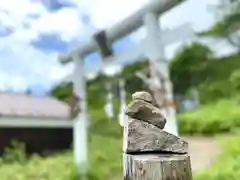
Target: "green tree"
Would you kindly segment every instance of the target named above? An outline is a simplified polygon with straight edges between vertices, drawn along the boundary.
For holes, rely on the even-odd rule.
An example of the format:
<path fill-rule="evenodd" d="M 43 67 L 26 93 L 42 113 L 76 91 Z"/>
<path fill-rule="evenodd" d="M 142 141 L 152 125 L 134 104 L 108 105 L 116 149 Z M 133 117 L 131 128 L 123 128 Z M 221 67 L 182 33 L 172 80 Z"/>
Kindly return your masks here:
<path fill-rule="evenodd" d="M 220 19 L 207 31 L 200 33 L 200 35 L 205 36 L 209 36 L 213 37 L 226 39 L 232 46 L 236 47 L 239 53 L 240 53 L 240 32 L 239 34 L 240 28 L 240 0 L 221 0 L 219 4 L 215 7 L 216 12 L 220 14 Z"/>
<path fill-rule="evenodd" d="M 51 96 L 52 96 L 62 101 L 64 101 L 68 103 L 69 105 L 72 99 L 73 85 L 72 83 L 63 83 L 61 84 L 60 84 L 54 87 L 51 92 Z"/>
<path fill-rule="evenodd" d="M 213 52 L 206 46 L 195 42 L 182 48 L 182 50 L 177 53 L 171 62 L 170 67 L 170 76 L 174 86 L 174 92 L 177 94 L 185 94 L 189 88 L 194 87 L 195 87 L 201 83 L 202 81 L 206 80 L 208 75 L 207 70 L 208 61 L 213 58 Z"/>
<path fill-rule="evenodd" d="M 106 98 L 106 93 L 105 84 L 110 83 L 112 84 L 114 96 L 118 98 L 119 97 L 118 80 L 121 79 L 125 79 L 126 82 L 125 87 L 128 94 L 132 94 L 134 92 L 142 89 L 145 87 L 143 83 L 140 79 L 135 76 L 135 72 L 141 70 L 147 66 L 147 65 L 146 61 L 139 61 L 134 63 L 126 65 L 120 74 L 114 75 L 116 76 L 109 77 L 101 73 L 94 79 L 88 81 L 87 84 L 87 95 L 88 105 L 93 108 L 102 108 L 105 102 Z M 72 83 L 64 83 L 66 84 L 61 84 L 52 89 L 51 95 L 59 99 L 68 103 L 72 102 L 72 97 L 73 87 Z"/>

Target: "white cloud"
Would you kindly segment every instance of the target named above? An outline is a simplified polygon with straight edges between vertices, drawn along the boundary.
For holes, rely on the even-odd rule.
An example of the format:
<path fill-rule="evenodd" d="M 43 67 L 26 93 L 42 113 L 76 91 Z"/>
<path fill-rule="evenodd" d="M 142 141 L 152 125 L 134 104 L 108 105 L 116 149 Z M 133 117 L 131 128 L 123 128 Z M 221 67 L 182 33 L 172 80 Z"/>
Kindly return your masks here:
<path fill-rule="evenodd" d="M 12 34 L 11 38 L 16 40 L 17 41 L 29 42 L 34 39 L 37 38 L 39 33 L 38 32 L 33 30 L 34 29 L 27 29 L 20 27 Z"/>
<path fill-rule="evenodd" d="M 4 25 L 5 24 L 13 27 L 17 27 L 21 26 L 22 22 L 26 19 L 28 15 L 34 15 L 44 14 L 46 11 L 42 4 L 38 3 L 32 3 L 28 0 L 19 0 L 17 1 L 13 0 L 9 0 L 5 1 L 1 0 L 0 3 L 0 9 L 1 13 L 0 18 Z"/>
<path fill-rule="evenodd" d="M 14 76 L 10 78 L 8 82 L 8 89 L 12 89 L 19 92 L 25 92 L 28 88 L 28 84 L 26 82 L 25 78 L 20 76 Z"/>
<path fill-rule="evenodd" d="M 57 61 L 57 53 L 47 54 L 42 52 L 34 48 L 26 43 L 16 41 L 15 39 L 10 40 L 10 38 L 5 39 L 0 39 L 0 55 L 1 53 L 0 62 L 1 60 L 0 68 L 0 72 L 6 74 L 2 77 L 7 80 L 2 82 L 4 82 L 4 85 L 7 81 L 11 87 L 21 83 L 20 79 L 25 81 L 28 84 L 32 84 L 36 81 L 44 86 L 48 86 L 57 82 L 61 78 L 65 76 L 68 70 L 62 68 Z M 12 77 L 19 77 L 16 79 L 12 79 Z"/>
<path fill-rule="evenodd" d="M 69 8 L 64 8 L 56 12 L 52 12 L 47 14 L 42 15 L 39 19 L 32 23 L 32 28 L 42 33 L 49 33 L 60 34 L 62 38 L 63 39 L 67 41 L 71 40 L 72 39 L 80 34 L 85 34 L 84 28 L 85 28 L 80 19 L 79 20 L 80 15 L 77 9 Z"/>
<path fill-rule="evenodd" d="M 124 66 L 118 65 L 112 65 L 105 67 L 103 70 L 104 74 L 106 74 L 108 76 L 113 76 L 121 72 L 123 67 Z"/>
<path fill-rule="evenodd" d="M 116 1 L 110 0 L 94 0 L 92 4 L 89 5 L 89 12 L 91 13 L 93 22 L 94 25 L 99 28 L 103 28 L 108 27 L 126 18 L 139 9 L 145 4 L 150 1 L 148 0 L 131 0 L 133 1 L 125 0 L 114 0 Z M 86 1 L 88 0 L 85 0 L 82 2 Z"/>
<path fill-rule="evenodd" d="M 30 41 L 37 38 L 40 33 L 51 33 L 61 35 L 62 39 L 68 42 L 72 40 L 80 39 L 82 41 L 90 37 L 91 34 L 98 29 L 108 27 L 132 14 L 132 13 L 151 0 L 90 0 L 80 0 L 78 8 L 67 7 L 53 12 L 48 12 L 44 6 L 40 2 L 35 2 L 28 0 L 10 0 L 0 2 L 0 22 L 5 26 L 13 28 L 15 31 L 11 36 L 0 38 L 0 89 L 11 86 L 22 87 L 22 91 L 25 86 L 23 80 L 27 85 L 36 83 L 36 81 L 43 86 L 48 87 L 52 84 L 57 82 L 71 71 L 71 67 L 65 68 L 61 67 L 57 62 L 57 53 L 45 53 L 35 48 L 29 44 Z M 207 10 L 208 5 L 216 2 L 217 0 L 210 1 L 208 0 L 190 0 L 166 14 L 164 14 L 161 20 L 164 28 L 172 28 L 187 22 L 193 23 L 194 29 L 199 30 L 205 29 L 214 22 L 214 18 Z M 136 42 L 145 36 L 143 29 L 137 32 L 130 36 Z M 85 24 L 80 21 L 82 15 L 88 14 L 90 18 L 90 24 Z M 119 67 L 108 67 L 105 70 L 107 74 L 112 74 L 119 70 Z M 167 51 L 168 56 L 174 52 L 181 44 L 180 42 L 175 48 L 168 47 Z M 65 3 L 70 0 L 58 0 Z"/>
<path fill-rule="evenodd" d="M 8 77 L 5 73 L 0 71 L 0 91 L 5 91 L 7 88 L 7 83 Z"/>
<path fill-rule="evenodd" d="M 0 1 L 0 8 L 7 11 L 8 12 L 12 14 L 16 17 L 20 18 L 24 18 L 27 14 L 33 14 L 43 12 L 44 10 L 43 6 L 39 3 L 32 3 L 31 1 L 27 0 L 21 0 L 17 1 L 13 0 L 8 0 L 6 1 Z"/>
<path fill-rule="evenodd" d="M 25 92 L 27 89 L 28 85 L 25 79 L 25 77 L 11 75 L 10 77 L 9 74 L 0 72 L 0 91 L 12 90 L 20 92 Z"/>

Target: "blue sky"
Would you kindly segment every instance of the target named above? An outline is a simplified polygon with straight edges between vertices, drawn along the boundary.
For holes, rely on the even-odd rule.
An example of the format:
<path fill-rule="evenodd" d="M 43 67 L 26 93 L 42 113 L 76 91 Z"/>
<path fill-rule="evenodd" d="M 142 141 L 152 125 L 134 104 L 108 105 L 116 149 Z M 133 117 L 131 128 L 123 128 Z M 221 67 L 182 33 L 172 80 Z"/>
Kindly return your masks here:
<path fill-rule="evenodd" d="M 22 92 L 29 88 L 38 93 L 49 90 L 53 85 L 61 81 L 61 79 L 71 72 L 71 65 L 64 67 L 59 64 L 57 60 L 58 55 L 70 51 L 85 41 L 95 32 L 99 29 L 106 28 L 123 19 L 130 15 L 150 0 L 81 0 L 79 4 L 75 4 L 78 1 L 68 0 L 0 0 L 0 90 L 9 90 Z M 193 25 L 193 29 L 197 31 L 206 29 L 213 24 L 215 18 L 212 12 L 209 11 L 209 5 L 216 4 L 219 0 L 189 0 L 183 4 L 164 14 L 161 19 L 163 28 L 173 28 L 182 24 L 189 22 Z M 144 32 L 139 31 L 123 39 L 114 46 L 115 51 L 119 51 L 132 46 L 145 36 Z M 219 55 L 230 53 L 233 49 L 224 42 L 217 43 L 213 41 L 208 44 L 217 52 L 222 52 Z M 98 64 L 99 55 L 93 55 L 87 58 L 87 69 L 96 68 Z M 184 43 L 179 42 L 166 48 L 167 57 L 171 58 L 179 47 Z"/>

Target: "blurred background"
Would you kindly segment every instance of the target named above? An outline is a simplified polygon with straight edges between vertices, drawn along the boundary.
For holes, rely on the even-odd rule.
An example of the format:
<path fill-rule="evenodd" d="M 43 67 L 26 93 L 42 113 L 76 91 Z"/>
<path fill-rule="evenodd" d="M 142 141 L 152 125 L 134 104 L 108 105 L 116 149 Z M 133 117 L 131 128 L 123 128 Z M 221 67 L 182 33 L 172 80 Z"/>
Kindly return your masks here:
<path fill-rule="evenodd" d="M 69 117 L 71 106 L 77 102 L 73 95 L 73 85 L 71 81 L 71 74 L 73 70 L 73 64 L 62 65 L 58 59 L 58 55 L 68 53 L 83 44 L 95 33 L 102 29 L 109 28 L 114 24 L 126 18 L 149 2 L 150 0 L 43 0 L 0 0 L 0 155 L 0 174 L 1 180 L 72 180 L 78 179 L 72 151 L 73 132 Z M 194 180 L 240 180 L 240 0 L 187 0 L 187 1 L 163 14 L 160 19 L 163 29 L 173 29 L 185 23 L 190 23 L 196 35 L 165 47 L 166 57 L 169 62 L 169 71 L 173 86 L 174 100 L 177 113 L 177 120 L 180 136 L 189 141 Z M 135 73 L 149 74 L 147 58 L 140 58 L 101 67 L 101 56 L 98 52 L 85 57 L 87 84 L 87 105 L 89 116 L 89 124 L 88 149 L 90 169 L 88 178 L 92 180 L 122 180 L 122 128 L 119 124 L 119 114 L 123 103 L 131 101 L 131 94 L 140 90 L 149 90 L 149 88 Z M 123 51 L 135 46 L 147 33 L 141 29 L 115 42 L 113 48 L 115 53 Z M 120 95 L 126 92 L 126 100 Z"/>

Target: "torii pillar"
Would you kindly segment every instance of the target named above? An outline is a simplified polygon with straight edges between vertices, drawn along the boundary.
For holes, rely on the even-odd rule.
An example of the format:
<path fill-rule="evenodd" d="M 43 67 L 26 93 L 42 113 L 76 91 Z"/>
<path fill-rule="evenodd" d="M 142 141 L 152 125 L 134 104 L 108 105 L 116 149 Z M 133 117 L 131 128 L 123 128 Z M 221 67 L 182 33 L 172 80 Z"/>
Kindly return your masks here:
<path fill-rule="evenodd" d="M 79 109 L 79 112 L 73 120 L 73 144 L 74 152 L 73 150 L 75 163 L 77 165 L 78 169 L 80 175 L 85 176 L 88 168 L 88 142 L 87 144 L 88 138 L 88 124 L 89 126 L 86 101 L 86 91 L 85 64 L 84 59 L 83 57 L 73 53 L 72 57 L 74 65 L 74 69 L 72 78 L 73 84 L 73 89 L 74 97 L 77 97 L 78 101 L 77 105 Z"/>
<path fill-rule="evenodd" d="M 160 26 L 159 25 L 159 16 L 155 14 L 151 13 L 147 13 L 144 17 L 144 22 L 147 32 L 147 37 L 146 41 L 148 49 L 146 54 L 150 60 L 149 61 L 150 67 L 150 71 L 151 79 L 153 84 L 154 90 L 153 94 L 159 107 L 162 108 L 164 113 L 167 117 L 167 123 L 165 127 L 165 130 L 175 135 L 178 135 L 178 129 L 176 121 L 176 113 L 173 101 L 172 84 L 170 80 L 168 63 L 165 57 L 164 46 L 165 46 L 162 35 Z"/>

